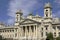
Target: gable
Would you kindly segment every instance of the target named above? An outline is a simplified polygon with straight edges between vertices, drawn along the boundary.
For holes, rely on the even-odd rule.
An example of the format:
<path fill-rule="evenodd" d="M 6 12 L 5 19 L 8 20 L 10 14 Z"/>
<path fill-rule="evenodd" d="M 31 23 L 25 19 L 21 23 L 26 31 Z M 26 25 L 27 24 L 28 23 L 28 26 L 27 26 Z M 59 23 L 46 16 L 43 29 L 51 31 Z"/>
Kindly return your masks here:
<path fill-rule="evenodd" d="M 39 22 L 29 19 L 27 19 L 23 21 L 19 24 L 30 24 L 37 23 L 38 25 Z"/>

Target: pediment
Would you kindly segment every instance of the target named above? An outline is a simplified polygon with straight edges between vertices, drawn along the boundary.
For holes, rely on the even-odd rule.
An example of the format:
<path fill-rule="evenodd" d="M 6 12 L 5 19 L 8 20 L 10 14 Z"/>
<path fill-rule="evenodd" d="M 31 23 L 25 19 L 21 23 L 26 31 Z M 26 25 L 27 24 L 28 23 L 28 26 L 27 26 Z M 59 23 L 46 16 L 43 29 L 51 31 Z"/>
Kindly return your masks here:
<path fill-rule="evenodd" d="M 22 20 L 21 24 L 25 24 L 32 23 L 39 23 L 39 22 L 29 19 L 27 19 L 23 21 Z"/>

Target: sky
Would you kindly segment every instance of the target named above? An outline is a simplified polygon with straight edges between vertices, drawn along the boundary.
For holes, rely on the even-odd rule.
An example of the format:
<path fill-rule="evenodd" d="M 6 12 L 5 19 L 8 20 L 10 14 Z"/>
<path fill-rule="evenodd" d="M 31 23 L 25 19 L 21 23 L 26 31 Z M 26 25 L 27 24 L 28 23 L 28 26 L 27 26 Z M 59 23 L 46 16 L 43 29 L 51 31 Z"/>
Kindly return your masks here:
<path fill-rule="evenodd" d="M 0 22 L 3 22 L 7 24 L 13 24 L 15 21 L 14 22 L 15 18 L 15 13 L 18 12 L 16 11 L 21 9 L 23 13 L 23 16 L 27 16 L 29 13 L 34 12 L 31 14 L 36 15 L 37 12 L 39 14 L 37 15 L 43 16 L 44 14 L 44 7 L 45 3 L 49 3 L 48 2 L 51 4 L 52 8 L 52 13 L 53 17 L 57 17 L 60 18 L 60 0 L 0 0 Z"/>

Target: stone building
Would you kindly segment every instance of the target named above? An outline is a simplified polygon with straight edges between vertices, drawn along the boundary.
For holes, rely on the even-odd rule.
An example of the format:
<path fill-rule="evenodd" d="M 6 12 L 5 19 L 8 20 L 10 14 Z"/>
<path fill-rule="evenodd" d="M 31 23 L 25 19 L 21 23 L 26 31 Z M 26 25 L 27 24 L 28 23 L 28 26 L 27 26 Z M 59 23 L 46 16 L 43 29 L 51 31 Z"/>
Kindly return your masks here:
<path fill-rule="evenodd" d="M 28 15 L 27 18 L 23 18 L 22 14 L 23 16 L 23 12 L 21 10 L 17 12 L 16 13 L 16 17 L 14 26 L 6 26 L 2 23 L 0 23 L 0 35 L 1 35 L 5 38 L 12 38 L 14 40 L 45 40 L 47 36 L 46 35 L 51 32 L 52 34 L 53 32 L 53 36 L 56 37 L 60 36 L 60 19 L 58 18 L 53 18 L 52 15 L 52 8 L 50 4 L 51 3 L 46 3 L 44 7 L 44 16 L 42 17 L 37 14 L 34 16 L 31 14 Z"/>

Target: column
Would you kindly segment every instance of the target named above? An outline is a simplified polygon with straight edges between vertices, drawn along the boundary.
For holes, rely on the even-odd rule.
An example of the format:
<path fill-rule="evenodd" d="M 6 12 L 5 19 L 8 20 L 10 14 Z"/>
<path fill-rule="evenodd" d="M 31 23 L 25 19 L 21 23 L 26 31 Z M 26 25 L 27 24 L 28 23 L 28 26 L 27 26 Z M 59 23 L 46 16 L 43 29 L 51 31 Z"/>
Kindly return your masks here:
<path fill-rule="evenodd" d="M 56 25 L 56 37 L 58 37 L 58 29 Z"/>
<path fill-rule="evenodd" d="M 36 38 L 37 36 L 37 26 L 35 26 L 36 28 Z"/>
<path fill-rule="evenodd" d="M 31 38 L 31 27 L 29 25 L 29 29 L 28 40 Z"/>
<path fill-rule="evenodd" d="M 26 25 L 25 27 L 25 40 L 26 40 Z"/>
<path fill-rule="evenodd" d="M 21 32 L 23 38 L 23 26 L 22 28 L 22 34 Z"/>
<path fill-rule="evenodd" d="M 26 26 L 25 28 L 25 38 L 26 36 Z"/>
<path fill-rule="evenodd" d="M 29 36 L 29 26 L 27 26 L 27 36 Z"/>
<path fill-rule="evenodd" d="M 33 27 L 34 29 L 34 38 L 35 36 L 35 26 Z"/>
<path fill-rule="evenodd" d="M 29 25 L 29 38 L 30 36 L 30 30 L 31 30 Z"/>
<path fill-rule="evenodd" d="M 30 25 L 30 36 L 32 39 L 32 30 Z"/>

